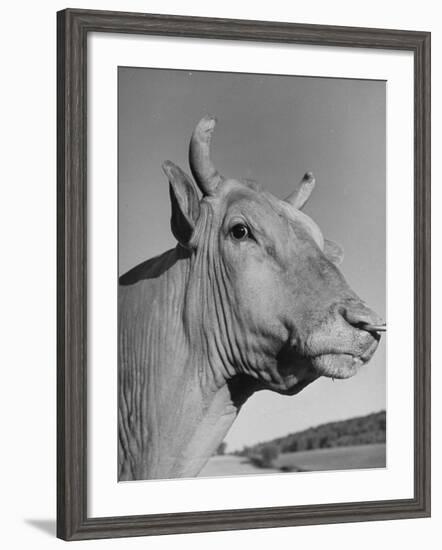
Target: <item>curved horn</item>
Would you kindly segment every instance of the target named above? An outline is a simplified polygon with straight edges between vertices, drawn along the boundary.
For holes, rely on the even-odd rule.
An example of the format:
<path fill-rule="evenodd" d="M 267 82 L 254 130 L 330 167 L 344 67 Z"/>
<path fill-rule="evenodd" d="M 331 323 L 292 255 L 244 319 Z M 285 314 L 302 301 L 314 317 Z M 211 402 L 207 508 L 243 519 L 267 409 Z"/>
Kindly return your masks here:
<path fill-rule="evenodd" d="M 199 121 L 195 128 L 190 141 L 189 152 L 189 161 L 191 170 L 196 182 L 204 195 L 209 195 L 213 194 L 218 184 L 222 182 L 224 178 L 219 173 L 215 168 L 210 158 L 210 146 L 212 134 L 216 124 L 216 118 L 208 115 Z"/>
<path fill-rule="evenodd" d="M 284 200 L 289 203 L 294 207 L 298 209 L 302 209 L 305 204 L 310 196 L 313 189 L 315 185 L 315 179 L 312 172 L 307 172 L 304 176 L 297 188 Z"/>

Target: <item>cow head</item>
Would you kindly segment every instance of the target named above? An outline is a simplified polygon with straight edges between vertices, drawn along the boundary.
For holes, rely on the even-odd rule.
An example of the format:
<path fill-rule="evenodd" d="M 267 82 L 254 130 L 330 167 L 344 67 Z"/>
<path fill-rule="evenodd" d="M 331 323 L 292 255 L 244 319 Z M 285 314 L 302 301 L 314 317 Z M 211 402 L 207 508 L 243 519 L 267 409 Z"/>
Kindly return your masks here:
<path fill-rule="evenodd" d="M 283 201 L 262 190 L 254 183 L 225 178 L 214 167 L 210 157 L 210 142 L 216 119 L 206 116 L 196 126 L 190 142 L 190 163 L 192 174 L 202 194 L 201 200 L 190 177 L 168 160 L 162 166 L 169 180 L 172 209 L 172 231 L 182 247 L 187 248 L 192 258 L 192 267 L 186 294 L 188 335 L 202 334 L 212 357 L 216 355 L 224 373 L 231 375 L 242 373 L 254 377 L 263 387 L 287 394 L 296 393 L 319 376 L 349 378 L 372 357 L 380 338 L 373 326 L 381 321 L 350 288 L 337 267 L 343 256 L 338 245 L 324 238 L 317 224 L 301 211 L 314 186 L 314 177 L 308 172 L 291 195 Z"/>

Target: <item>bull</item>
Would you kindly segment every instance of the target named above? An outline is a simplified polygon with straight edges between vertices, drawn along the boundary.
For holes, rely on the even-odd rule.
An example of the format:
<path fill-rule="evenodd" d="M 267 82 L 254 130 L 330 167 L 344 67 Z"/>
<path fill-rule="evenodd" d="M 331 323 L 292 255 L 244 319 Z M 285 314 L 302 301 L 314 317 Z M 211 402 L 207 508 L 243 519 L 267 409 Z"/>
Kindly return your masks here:
<path fill-rule="evenodd" d="M 171 161 L 164 162 L 163 169 L 169 182 L 171 209 L 171 229 L 177 241 L 176 247 L 135 267 L 119 279 L 119 423 L 118 444 L 119 480 L 152 479 L 196 476 L 224 438 L 246 400 L 257 391 L 267 389 L 286 395 L 295 395 L 319 377 L 346 378 L 353 376 L 373 355 L 378 345 L 381 320 L 351 289 L 338 268 L 343 256 L 341 247 L 325 238 L 317 224 L 301 211 L 316 184 L 313 175 L 308 172 L 287 199 L 280 200 L 253 182 L 226 178 L 215 169 L 210 154 L 210 144 L 216 120 L 208 115 L 197 124 L 190 141 L 189 162 L 194 181 Z"/>

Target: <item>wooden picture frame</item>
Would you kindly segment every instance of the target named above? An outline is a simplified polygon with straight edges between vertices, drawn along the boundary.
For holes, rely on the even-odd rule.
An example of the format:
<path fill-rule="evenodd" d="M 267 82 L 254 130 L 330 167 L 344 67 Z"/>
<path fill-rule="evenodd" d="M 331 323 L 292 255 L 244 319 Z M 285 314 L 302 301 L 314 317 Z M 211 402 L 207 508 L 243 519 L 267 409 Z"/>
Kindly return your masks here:
<path fill-rule="evenodd" d="M 430 33 L 422 32 L 253 21 L 67 9 L 57 14 L 57 100 L 57 179 L 58 262 L 57 419 L 57 536 L 66 540 L 198 532 L 421 517 L 430 516 Z M 87 515 L 87 207 L 87 92 L 87 35 L 92 32 L 133 34 L 335 46 L 412 51 L 414 58 L 414 295 L 415 300 L 414 413 L 414 499 L 278 507 L 95 518 Z"/>

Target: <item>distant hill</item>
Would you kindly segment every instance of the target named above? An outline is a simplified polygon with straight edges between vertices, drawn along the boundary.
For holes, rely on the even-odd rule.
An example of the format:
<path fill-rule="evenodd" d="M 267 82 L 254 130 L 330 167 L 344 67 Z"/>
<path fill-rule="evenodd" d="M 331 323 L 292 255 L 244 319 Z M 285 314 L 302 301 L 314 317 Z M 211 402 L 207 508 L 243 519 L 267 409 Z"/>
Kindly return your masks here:
<path fill-rule="evenodd" d="M 342 447 L 386 442 L 386 412 L 382 411 L 365 416 L 352 418 L 347 420 L 323 424 L 313 428 L 291 434 L 247 447 L 234 454 L 250 457 L 262 454 L 263 450 L 272 447 L 278 453 L 283 453 L 303 451 L 324 448 Z"/>

